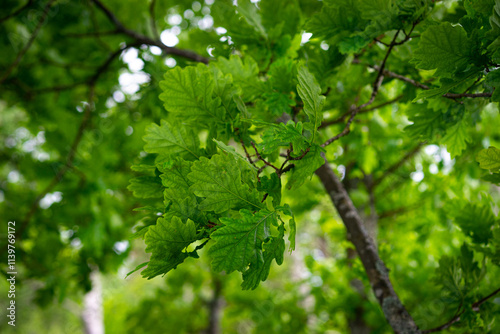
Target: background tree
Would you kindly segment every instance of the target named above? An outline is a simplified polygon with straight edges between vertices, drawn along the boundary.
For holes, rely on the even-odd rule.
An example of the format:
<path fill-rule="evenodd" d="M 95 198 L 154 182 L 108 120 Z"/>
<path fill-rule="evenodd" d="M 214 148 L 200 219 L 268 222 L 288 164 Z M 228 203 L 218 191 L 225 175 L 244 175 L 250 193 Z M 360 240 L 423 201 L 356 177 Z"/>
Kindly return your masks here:
<path fill-rule="evenodd" d="M 498 110 L 500 7 L 498 0 L 470 1 L 310 1 L 148 1 L 24 1 L 4 1 L 1 5 L 1 125 L 0 212 L 6 221 L 16 220 L 19 297 L 19 325 L 26 331 L 39 330 L 41 320 L 53 319 L 49 332 L 158 332 L 324 332 L 328 331 L 426 333 L 444 330 L 455 332 L 497 332 L 499 242 L 498 191 L 500 163 Z M 144 277 L 167 276 L 147 282 L 136 275 L 122 279 L 138 263 Z M 102 299 L 105 319 L 100 323 L 91 310 Z M 29 316 L 21 311 L 34 303 L 45 306 Z"/>

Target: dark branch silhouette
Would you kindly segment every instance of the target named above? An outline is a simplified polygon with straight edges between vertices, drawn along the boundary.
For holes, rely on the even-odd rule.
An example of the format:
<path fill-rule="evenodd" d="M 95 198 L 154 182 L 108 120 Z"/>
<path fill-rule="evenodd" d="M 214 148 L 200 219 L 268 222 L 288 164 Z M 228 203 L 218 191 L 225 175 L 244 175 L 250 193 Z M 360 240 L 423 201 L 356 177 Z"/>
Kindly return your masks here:
<path fill-rule="evenodd" d="M 34 31 L 31 35 L 27 43 L 20 51 L 17 55 L 14 61 L 7 69 L 0 78 L 0 84 L 6 80 L 21 61 L 23 57 L 30 48 L 31 47 L 48 15 L 50 9 L 53 4 L 56 0 L 50 0 L 45 6 L 41 17 Z"/>
<path fill-rule="evenodd" d="M 21 7 L 10 14 L 2 18 L 0 18 L 0 23 L 2 23 L 7 20 L 19 14 L 31 5 L 34 1 L 35 0 L 28 0 L 26 4 Z"/>
<path fill-rule="evenodd" d="M 386 170 L 384 172 L 379 178 L 375 179 L 371 185 L 373 188 L 380 184 L 385 178 L 392 174 L 414 156 L 419 153 L 422 147 L 425 143 L 426 142 L 421 142 L 414 148 L 410 151 L 405 154 L 401 159 L 392 165 Z"/>
<path fill-rule="evenodd" d="M 454 324 L 460 321 L 462 314 L 466 311 L 462 311 L 460 314 L 454 317 L 444 324 L 434 328 L 422 331 L 422 334 L 432 333 L 441 331 L 446 329 L 450 327 Z M 500 293 L 500 288 L 497 289 L 490 294 L 476 302 L 471 305 L 472 306 L 472 310 L 477 312 L 480 310 L 480 306 L 493 297 L 499 293 Z"/>
<path fill-rule="evenodd" d="M 164 53 L 183 57 L 192 60 L 196 62 L 208 63 L 209 59 L 200 55 L 193 51 L 180 49 L 174 47 L 170 47 L 161 42 L 161 40 L 155 40 L 151 38 L 138 33 L 125 27 L 115 15 L 106 7 L 98 0 L 91 0 L 108 18 L 115 27 L 116 27 L 117 31 L 126 35 L 133 38 L 138 43 L 152 46 L 156 46 L 160 48 Z"/>
<path fill-rule="evenodd" d="M 376 78 L 373 84 L 372 92 L 369 100 L 363 104 L 359 106 L 352 107 L 350 113 L 351 115 L 346 124 L 342 132 L 324 142 L 320 147 L 325 147 L 344 136 L 350 133 L 350 127 L 352 122 L 359 111 L 373 103 L 378 93 L 383 81 L 384 77 L 383 73 L 388 58 L 395 45 L 398 36 L 400 31 L 398 30 L 389 46 L 387 51 L 378 71 Z"/>
<path fill-rule="evenodd" d="M 132 47 L 129 45 L 119 49 L 112 53 L 98 69 L 92 77 L 88 80 L 87 84 L 89 88 L 89 93 L 87 105 L 83 117 L 71 146 L 64 165 L 57 173 L 49 184 L 36 198 L 33 202 L 28 212 L 25 216 L 21 223 L 21 226 L 19 230 L 19 235 L 22 236 L 31 219 L 38 209 L 40 200 L 48 193 L 53 190 L 56 185 L 60 182 L 67 171 L 73 168 L 73 162 L 75 158 L 77 150 L 86 129 L 90 124 L 95 95 L 95 86 L 99 78 L 109 67 L 113 61 L 115 59 L 127 48 Z"/>
<path fill-rule="evenodd" d="M 370 112 L 391 104 L 392 104 L 398 101 L 404 97 L 403 95 L 399 95 L 399 96 L 395 98 L 372 107 L 360 110 L 357 114 L 361 114 Z M 347 117 L 348 116 L 349 116 L 351 112 L 347 111 L 336 119 L 329 120 L 325 120 L 318 128 L 319 129 L 327 127 L 332 125 L 337 124 L 344 122 Z"/>

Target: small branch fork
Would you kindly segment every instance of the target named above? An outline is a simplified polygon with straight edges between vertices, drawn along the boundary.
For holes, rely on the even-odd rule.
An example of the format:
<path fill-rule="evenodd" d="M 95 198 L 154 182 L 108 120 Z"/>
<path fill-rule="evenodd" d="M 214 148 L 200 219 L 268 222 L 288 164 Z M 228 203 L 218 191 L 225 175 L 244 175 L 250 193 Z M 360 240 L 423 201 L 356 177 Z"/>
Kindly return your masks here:
<path fill-rule="evenodd" d="M 27 43 L 20 51 L 13 62 L 1 76 L 0 79 L 0 84 L 2 84 L 10 75 L 20 62 L 33 43 L 41 29 L 45 21 L 52 6 L 56 0 L 51 0 L 44 6 L 43 13 L 35 28 L 34 32 L 31 35 Z M 30 0 L 26 6 L 30 6 L 31 2 Z M 15 12 L 18 13 L 24 9 L 24 7 L 19 11 Z M 6 20 L 8 17 L 2 20 Z"/>
<path fill-rule="evenodd" d="M 268 161 L 262 157 L 256 145 L 253 141 L 250 143 L 253 148 L 255 152 L 255 156 L 257 157 L 257 161 L 253 160 L 246 147 L 242 139 L 240 137 L 240 142 L 242 146 L 245 153 L 247 159 L 254 167 L 258 169 L 257 176 L 258 182 L 260 182 L 259 174 L 267 167 L 270 167 L 274 169 L 276 173 L 279 178 L 285 173 L 289 171 L 295 167 L 295 165 L 291 163 L 287 165 L 290 161 L 297 161 L 303 159 L 307 154 L 310 150 L 310 148 L 305 149 L 300 156 L 296 157 L 292 157 L 291 155 L 293 151 L 293 145 L 290 145 L 290 147 L 285 154 L 281 154 L 285 159 L 279 168 Z M 262 161 L 264 164 L 262 167 L 258 167 L 256 163 L 258 161 Z M 263 197 L 262 201 L 263 203 L 268 196 L 268 192 Z"/>
<path fill-rule="evenodd" d="M 397 79 L 404 82 L 408 83 L 420 89 L 427 90 L 431 89 L 430 87 L 415 80 L 410 78 L 388 70 L 383 71 L 384 76 Z M 451 99 L 470 98 L 489 98 L 492 96 L 492 92 L 480 93 L 469 93 L 465 92 L 463 93 L 447 93 L 442 95 L 443 97 Z M 376 70 L 380 70 L 380 67 L 375 65 L 376 66 L 368 66 Z M 468 87 L 467 91 L 470 89 Z"/>
<path fill-rule="evenodd" d="M 372 107 L 360 110 L 357 114 L 367 113 L 383 107 L 394 103 L 400 100 L 404 97 L 404 95 L 400 95 L 395 98 L 382 103 Z M 332 120 L 326 120 L 317 128 L 320 129 L 336 124 L 342 123 L 351 113 L 351 111 L 348 111 L 343 114 L 337 118 Z"/>
<path fill-rule="evenodd" d="M 73 164 L 79 144 L 83 137 L 83 134 L 90 124 L 92 112 L 94 108 L 95 92 L 95 87 L 97 82 L 100 77 L 109 67 L 112 63 L 123 51 L 123 50 L 131 46 L 126 46 L 117 50 L 110 55 L 102 65 L 98 68 L 94 74 L 86 83 L 89 88 L 88 102 L 83 117 L 71 146 L 64 165 L 57 173 L 49 184 L 35 199 L 31 205 L 29 210 L 22 221 L 19 231 L 19 235 L 22 236 L 31 219 L 36 212 L 39 206 L 39 201 L 48 193 L 53 190 L 56 185 L 60 182 L 68 170 L 74 169 Z"/>
<path fill-rule="evenodd" d="M 153 32 L 156 36 L 156 40 L 146 36 L 138 33 L 125 27 L 122 23 L 101 1 L 97 0 L 91 0 L 107 17 L 111 23 L 115 26 L 117 32 L 118 32 L 133 38 L 137 42 L 141 44 L 149 45 L 158 47 L 167 54 L 175 55 L 180 56 L 193 61 L 197 62 L 208 63 L 208 58 L 202 56 L 192 51 L 188 50 L 179 49 L 174 47 L 170 47 L 164 44 L 161 40 L 157 38 L 156 26 L 152 23 Z M 154 20 L 154 5 L 154 1 L 150 8 L 150 12 L 153 17 L 150 19 Z"/>
<path fill-rule="evenodd" d="M 374 82 L 372 92 L 370 97 L 368 101 L 363 104 L 359 106 L 352 106 L 350 112 L 350 116 L 342 132 L 324 142 L 320 147 L 325 147 L 344 136 L 350 133 L 350 127 L 356 115 L 364 108 L 372 104 L 378 94 L 380 88 L 382 84 L 384 77 L 384 71 L 388 57 L 396 44 L 396 40 L 399 34 L 400 30 L 398 30 L 392 40 L 389 46 L 385 56 L 381 64 Z M 409 38 L 408 34 L 404 40 L 405 43 Z"/>
<path fill-rule="evenodd" d="M 422 334 L 425 334 L 437 332 L 447 329 L 453 325 L 454 324 L 460 321 L 462 314 L 466 311 L 462 311 L 459 315 L 457 315 L 450 320 L 444 324 L 434 328 L 422 331 Z M 472 304 L 472 310 L 476 312 L 480 310 L 480 306 L 493 297 L 500 293 L 500 288 L 498 288 L 490 294 L 476 302 Z"/>

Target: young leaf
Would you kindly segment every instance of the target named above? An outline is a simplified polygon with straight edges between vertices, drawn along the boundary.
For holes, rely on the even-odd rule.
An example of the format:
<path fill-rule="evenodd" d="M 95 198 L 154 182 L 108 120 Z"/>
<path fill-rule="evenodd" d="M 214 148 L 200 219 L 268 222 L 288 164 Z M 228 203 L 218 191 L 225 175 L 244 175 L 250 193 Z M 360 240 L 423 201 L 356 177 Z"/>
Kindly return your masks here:
<path fill-rule="evenodd" d="M 471 43 L 467 36 L 466 31 L 459 25 L 454 26 L 450 23 L 444 23 L 435 26 L 431 26 L 421 35 L 418 48 L 414 51 L 414 61 L 418 68 L 429 70 L 437 69 L 436 75 L 444 75 L 449 76 L 459 69 L 463 69 L 469 62 L 469 56 L 471 53 Z"/>
<path fill-rule="evenodd" d="M 179 217 L 174 217 L 169 221 L 160 216 L 156 225 L 151 226 L 145 236 L 146 252 L 152 253 L 151 258 L 146 269 L 141 272 L 142 276 L 150 279 L 161 274 L 165 274 L 169 271 L 175 268 L 191 255 L 183 250 L 193 242 L 199 240 L 194 222 L 188 219 L 184 224 Z"/>
<path fill-rule="evenodd" d="M 132 191 L 134 196 L 138 198 L 161 198 L 163 189 L 161 181 L 158 177 L 152 176 L 140 176 L 130 180 L 130 183 L 127 188 L 128 190 Z"/>
<path fill-rule="evenodd" d="M 283 146 L 287 147 L 292 143 L 295 155 L 299 155 L 309 147 L 307 140 L 302 134 L 303 128 L 301 121 L 296 124 L 292 121 L 289 121 L 286 125 L 282 123 L 270 127 L 263 133 L 262 138 L 263 141 L 258 145 L 264 154 L 270 154 Z"/>
<path fill-rule="evenodd" d="M 279 210 L 284 214 L 288 216 L 290 216 L 289 223 L 288 221 L 290 232 L 289 230 L 289 235 L 288 239 L 290 243 L 290 252 L 294 250 L 295 250 L 296 225 L 295 218 L 295 217 L 289 205 L 287 204 L 284 205 L 276 208 Z"/>
<path fill-rule="evenodd" d="M 324 160 L 321 155 L 322 149 L 318 145 L 314 145 L 306 155 L 300 160 L 294 162 L 295 167 L 292 169 L 292 173 L 288 181 L 287 186 L 288 189 L 296 189 L 302 185 L 308 178 L 310 178 L 319 167 L 324 164 Z"/>
<path fill-rule="evenodd" d="M 463 120 L 447 129 L 446 135 L 442 138 L 441 142 L 447 146 L 447 150 L 450 154 L 452 159 L 453 158 L 461 154 L 462 151 L 466 149 L 467 143 L 471 141 L 471 139 L 467 132 L 467 125 L 465 120 Z"/>
<path fill-rule="evenodd" d="M 264 192 L 268 194 L 272 197 L 273 201 L 273 205 L 276 206 L 280 205 L 281 201 L 281 180 L 276 173 L 273 173 L 269 176 L 271 177 L 265 176 L 260 177 L 260 181 L 257 185 L 257 189 L 262 192 Z"/>
<path fill-rule="evenodd" d="M 176 155 L 185 156 L 191 156 L 191 158 L 198 158 L 200 154 L 198 137 L 184 126 L 172 125 L 163 120 L 161 120 L 161 127 L 154 123 L 147 127 L 146 134 L 143 139 L 147 142 L 144 148 L 147 153 L 155 153 L 166 156 Z"/>
<path fill-rule="evenodd" d="M 491 229 L 495 223 L 495 217 L 489 207 L 484 205 L 472 204 L 468 203 L 460 209 L 454 209 L 451 213 L 454 217 L 455 223 L 462 229 L 464 233 L 472 238 L 473 242 L 479 244 L 488 242 L 488 240 L 492 238 L 492 231 Z"/>
<path fill-rule="evenodd" d="M 283 238 L 284 234 L 284 228 L 281 224 L 279 228 L 280 235 L 276 237 L 273 236 L 269 242 L 264 245 L 263 258 L 263 262 L 252 263 L 248 269 L 243 274 L 243 281 L 241 285 L 244 290 L 254 289 L 258 287 L 259 283 L 266 280 L 269 274 L 271 265 L 274 259 L 279 266 L 283 263 L 285 246 L 285 243 Z"/>
<path fill-rule="evenodd" d="M 494 171 L 496 171 L 500 169 L 500 150 L 494 147 L 489 147 L 488 149 L 484 149 L 479 152 L 476 158 L 476 160 L 480 163 L 480 167 L 484 169 L 488 169 Z"/>
<path fill-rule="evenodd" d="M 179 117 L 190 120 L 223 121 L 225 114 L 224 110 L 221 106 L 221 98 L 213 98 L 214 86 L 214 80 L 209 70 L 201 64 L 196 67 L 190 66 L 183 68 L 177 67 L 166 72 L 164 80 L 160 82 L 160 86 L 163 92 L 159 97 L 164 103 L 166 110 Z"/>
<path fill-rule="evenodd" d="M 176 189 L 177 192 L 183 194 L 182 198 L 190 194 L 191 194 L 189 188 L 192 184 L 192 183 L 187 176 L 190 172 L 192 164 L 192 162 L 180 159 L 176 159 L 170 166 L 160 166 L 158 167 L 161 173 L 162 184 L 167 188 Z"/>
<path fill-rule="evenodd" d="M 220 213 L 231 209 L 248 208 L 255 210 L 263 208 L 259 198 L 259 193 L 254 189 L 248 186 L 256 179 L 256 171 L 246 163 L 236 160 L 234 156 L 225 153 L 213 155 L 210 160 L 204 157 L 194 163 L 192 167 L 192 172 L 188 174 L 188 178 L 193 184 L 190 189 L 198 196 L 205 198 L 200 204 L 200 209 L 206 211 L 213 211 Z"/>
<path fill-rule="evenodd" d="M 262 244 L 270 235 L 270 228 L 272 224 L 276 224 L 276 213 L 265 210 L 258 211 L 254 214 L 247 210 L 240 210 L 241 218 L 221 218 L 220 222 L 225 225 L 211 234 L 211 237 L 216 243 L 210 248 L 209 253 L 213 257 L 212 266 L 214 270 L 229 273 L 235 270 L 243 271 L 248 267 L 250 263 L 257 265 L 262 263 Z"/>
<path fill-rule="evenodd" d="M 298 81 L 297 90 L 304 104 L 304 111 L 310 122 L 305 124 L 306 128 L 311 131 L 312 137 L 310 142 L 313 143 L 315 138 L 317 129 L 321 124 L 323 118 L 322 111 L 323 105 L 326 97 L 321 95 L 321 89 L 314 77 L 304 65 L 301 65 L 298 69 Z"/>

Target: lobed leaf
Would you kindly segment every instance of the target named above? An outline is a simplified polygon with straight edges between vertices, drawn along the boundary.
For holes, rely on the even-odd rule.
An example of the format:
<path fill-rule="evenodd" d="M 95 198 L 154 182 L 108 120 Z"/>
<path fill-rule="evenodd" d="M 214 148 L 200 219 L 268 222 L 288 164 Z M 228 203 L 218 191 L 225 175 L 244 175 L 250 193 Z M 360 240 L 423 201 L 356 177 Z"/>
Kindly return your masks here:
<path fill-rule="evenodd" d="M 219 220 L 224 226 L 211 233 L 211 237 L 216 243 L 210 248 L 209 253 L 213 258 L 212 265 L 213 269 L 217 271 L 225 271 L 229 273 L 235 270 L 244 271 L 251 263 L 255 265 L 261 265 L 263 261 L 262 252 L 262 245 L 266 239 L 270 237 L 270 229 L 272 225 L 277 223 L 276 213 L 265 210 L 261 210 L 255 213 L 245 210 L 240 210 L 241 218 L 230 218 L 224 217 Z"/>
<path fill-rule="evenodd" d="M 500 150 L 494 147 L 489 147 L 488 149 L 484 149 L 479 152 L 476 158 L 476 159 L 479 163 L 481 168 L 486 169 L 492 170 L 496 171 L 500 169 Z"/>
<path fill-rule="evenodd" d="M 439 25 L 429 27 L 421 36 L 418 48 L 415 50 L 413 60 L 419 69 L 431 70 L 436 69 L 436 75 L 440 75 L 449 76 L 460 69 L 464 69 L 469 63 L 469 57 L 471 53 L 472 43 L 468 38 L 465 30 L 459 25 L 454 26 L 450 23 L 445 22 Z"/>
<path fill-rule="evenodd" d="M 199 141 L 197 136 L 190 130 L 186 127 L 175 124 L 170 124 L 163 120 L 161 120 L 161 127 L 154 123 L 146 128 L 146 134 L 143 139 L 147 142 L 144 148 L 147 153 L 155 153 L 166 156 L 176 155 L 189 156 L 196 158 L 200 157 L 199 146 Z"/>
<path fill-rule="evenodd" d="M 322 110 L 325 99 L 325 96 L 321 95 L 321 88 L 314 77 L 304 65 L 301 65 L 298 69 L 298 80 L 299 82 L 297 86 L 298 93 L 304 104 L 304 111 L 309 119 L 309 123 L 305 125 L 312 133 L 311 143 L 313 143 L 316 135 L 317 129 L 320 126 L 323 119 Z"/>
<path fill-rule="evenodd" d="M 256 179 L 256 170 L 247 163 L 235 158 L 234 156 L 226 154 L 217 154 L 208 159 L 202 156 L 198 161 L 194 162 L 191 171 L 188 175 L 188 179 L 194 184 L 189 188 L 196 195 L 205 199 L 200 203 L 200 209 L 206 211 L 212 211 L 219 213 L 232 209 L 249 208 L 254 210 L 262 208 L 264 206 L 260 203 L 259 194 L 253 187 L 253 179 Z"/>
<path fill-rule="evenodd" d="M 191 255 L 184 250 L 192 243 L 196 241 L 200 238 L 196 231 L 196 227 L 193 221 L 189 220 L 184 224 L 179 217 L 174 217 L 169 221 L 161 216 L 155 226 L 150 226 L 147 233 L 145 234 L 146 252 L 152 253 L 151 258 L 146 269 L 141 272 L 142 276 L 150 279 L 156 276 L 166 273 L 175 268 Z"/>

